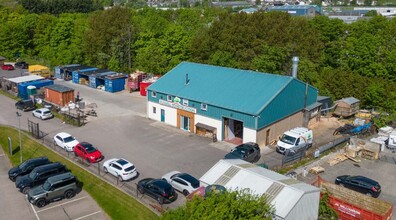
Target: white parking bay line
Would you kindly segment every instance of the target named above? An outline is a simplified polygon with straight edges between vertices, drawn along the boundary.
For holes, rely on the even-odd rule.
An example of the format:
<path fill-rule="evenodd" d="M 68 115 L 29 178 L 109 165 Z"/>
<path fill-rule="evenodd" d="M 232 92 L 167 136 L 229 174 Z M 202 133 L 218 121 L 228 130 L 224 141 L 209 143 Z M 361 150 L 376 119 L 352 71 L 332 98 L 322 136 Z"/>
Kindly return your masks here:
<path fill-rule="evenodd" d="M 37 219 L 38 220 L 40 220 L 40 218 L 39 218 L 37 213 L 33 205 L 30 203 L 32 209 Z"/>
<path fill-rule="evenodd" d="M 77 218 L 73 220 L 78 220 L 94 215 L 99 213 L 102 211 L 98 211 L 93 213 Z"/>
<path fill-rule="evenodd" d="M 74 202 L 87 198 L 89 196 L 86 196 L 73 200 L 60 204 L 44 209 L 39 209 L 41 210 L 37 211 L 37 213 L 49 210 L 63 205 Z"/>

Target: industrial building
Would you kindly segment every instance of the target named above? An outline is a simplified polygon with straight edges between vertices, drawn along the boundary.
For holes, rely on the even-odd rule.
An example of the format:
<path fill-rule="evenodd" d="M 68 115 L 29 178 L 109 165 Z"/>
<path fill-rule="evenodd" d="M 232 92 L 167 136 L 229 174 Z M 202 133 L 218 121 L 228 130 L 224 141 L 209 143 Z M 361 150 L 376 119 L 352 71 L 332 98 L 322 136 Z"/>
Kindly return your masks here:
<path fill-rule="evenodd" d="M 236 190 L 249 189 L 250 193 L 258 195 L 262 195 L 267 197 L 267 201 L 274 207 L 273 219 L 292 220 L 300 219 L 309 220 L 318 219 L 319 211 L 320 193 L 320 189 L 297 180 L 239 159 L 232 159 L 230 160 L 221 160 L 206 172 L 200 179 L 203 184 L 210 185 L 219 185 L 223 186 L 228 190 Z"/>
<path fill-rule="evenodd" d="M 281 11 L 286 12 L 291 15 L 296 16 L 302 16 L 313 17 L 317 14 L 320 14 L 320 9 L 318 6 L 314 5 L 284 5 L 282 6 L 270 6 L 266 8 L 266 11 Z"/>
<path fill-rule="evenodd" d="M 318 93 L 317 89 L 297 79 L 297 66 L 293 69 L 294 77 L 271 74 L 188 62 L 182 62 L 147 88 L 147 114 L 148 118 L 159 121 L 184 130 L 206 136 L 213 136 L 215 140 L 228 141 L 234 143 L 255 142 L 261 145 L 267 145 L 276 140 L 283 132 L 292 128 L 307 125 L 311 114 L 304 114 L 308 111 L 306 108 L 316 103 Z M 320 105 L 314 109 L 320 109 Z"/>

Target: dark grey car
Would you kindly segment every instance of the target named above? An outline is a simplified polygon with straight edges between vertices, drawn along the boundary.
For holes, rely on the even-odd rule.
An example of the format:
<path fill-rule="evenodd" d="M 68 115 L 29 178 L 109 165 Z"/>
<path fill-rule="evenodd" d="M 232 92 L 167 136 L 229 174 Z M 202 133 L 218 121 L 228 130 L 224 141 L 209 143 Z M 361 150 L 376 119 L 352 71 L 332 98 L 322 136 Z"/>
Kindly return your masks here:
<path fill-rule="evenodd" d="M 20 176 L 25 175 L 29 173 L 36 167 L 47 164 L 51 163 L 47 157 L 40 157 L 36 158 L 33 158 L 28 160 L 24 162 L 18 166 L 12 168 L 8 171 L 8 175 L 10 180 L 15 181 L 18 176 Z"/>
<path fill-rule="evenodd" d="M 257 162 L 261 157 L 261 153 L 258 144 L 252 142 L 248 142 L 237 146 L 233 149 L 232 148 L 231 152 L 226 155 L 225 155 L 224 159 L 241 159 L 251 163 Z"/>

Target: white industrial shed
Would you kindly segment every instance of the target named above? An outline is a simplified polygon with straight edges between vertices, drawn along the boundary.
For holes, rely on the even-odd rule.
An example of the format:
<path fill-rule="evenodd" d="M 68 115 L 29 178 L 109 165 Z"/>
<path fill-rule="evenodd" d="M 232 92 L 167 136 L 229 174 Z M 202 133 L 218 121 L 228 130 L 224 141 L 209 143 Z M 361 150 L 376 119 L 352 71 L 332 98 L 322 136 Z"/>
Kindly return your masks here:
<path fill-rule="evenodd" d="M 201 182 L 208 185 L 215 184 L 221 185 L 230 190 L 241 189 L 249 189 L 253 193 L 267 196 L 268 200 L 273 206 L 275 208 L 274 219 L 297 220 L 295 219 L 314 220 L 318 219 L 319 204 L 320 198 L 320 189 L 302 182 L 277 173 L 275 172 L 238 159 L 234 159 L 230 160 L 221 160 L 216 164 L 200 178 Z"/>

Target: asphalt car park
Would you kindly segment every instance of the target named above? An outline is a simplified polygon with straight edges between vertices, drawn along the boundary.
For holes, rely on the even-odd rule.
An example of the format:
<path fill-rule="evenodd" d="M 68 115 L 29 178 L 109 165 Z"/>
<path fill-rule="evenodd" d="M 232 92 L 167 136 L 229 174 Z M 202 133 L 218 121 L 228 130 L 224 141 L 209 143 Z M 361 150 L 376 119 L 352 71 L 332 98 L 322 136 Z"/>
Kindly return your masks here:
<path fill-rule="evenodd" d="M 11 167 L 9 160 L 3 153 L 2 149 L 0 147 L 0 191 L 2 198 L 0 201 L 0 213 L 1 219 L 18 220 L 16 219 L 37 220 L 51 220 L 55 219 L 59 220 L 82 219 L 109 219 L 109 217 L 105 214 L 91 197 L 84 191 L 79 192 L 76 196 L 70 199 L 64 199 L 49 204 L 43 208 L 39 208 L 31 204 L 27 201 L 26 196 L 18 191 L 15 187 L 15 183 L 8 179 L 8 171 Z"/>

